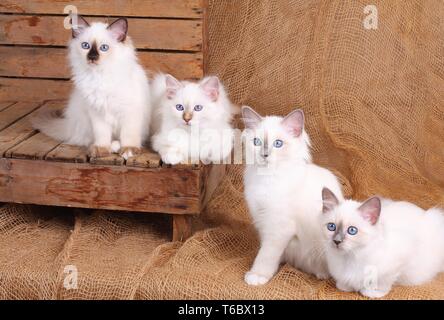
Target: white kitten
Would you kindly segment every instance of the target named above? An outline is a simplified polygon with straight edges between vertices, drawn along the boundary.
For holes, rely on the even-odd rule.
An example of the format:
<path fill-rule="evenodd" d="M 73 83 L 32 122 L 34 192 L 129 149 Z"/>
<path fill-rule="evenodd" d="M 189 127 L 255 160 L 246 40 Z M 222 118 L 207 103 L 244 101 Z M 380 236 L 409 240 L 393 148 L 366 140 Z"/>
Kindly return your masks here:
<path fill-rule="evenodd" d="M 249 107 L 242 107 L 244 121 L 246 125 L 247 164 L 244 177 L 245 195 L 249 210 L 260 237 L 261 246 L 251 270 L 245 275 L 245 281 L 252 286 L 266 283 L 276 272 L 281 262 L 286 262 L 303 271 L 314 274 L 319 278 L 327 278 L 328 276 L 321 240 L 322 234 L 319 221 L 322 210 L 321 190 L 326 186 L 334 190 L 341 196 L 341 188 L 336 177 L 328 170 L 312 164 L 309 148 L 309 138 L 304 129 L 304 118 L 302 110 L 295 110 L 285 117 L 269 116 L 263 118 Z M 249 164 L 248 155 L 253 155 L 256 160 L 254 164 Z"/>
<path fill-rule="evenodd" d="M 233 131 L 231 124 L 233 108 L 222 85 L 217 77 L 213 76 L 205 78 L 198 82 L 179 81 L 170 75 L 157 74 L 151 84 L 154 113 L 152 124 L 154 135 L 151 140 L 153 149 L 159 153 L 163 161 L 168 164 L 186 163 L 190 160 L 197 163 L 199 159 L 205 163 L 220 163 L 228 157 L 231 153 L 233 142 Z"/>
<path fill-rule="evenodd" d="M 324 189 L 322 193 L 324 201 L 322 225 L 325 242 L 328 268 L 332 276 L 336 281 L 337 289 L 344 291 L 358 291 L 362 294 L 371 298 L 384 297 L 391 289 L 392 285 L 417 285 L 430 281 L 438 272 L 444 272 L 444 212 L 434 208 L 426 211 L 409 202 L 395 202 L 390 200 L 373 197 L 362 203 L 351 200 L 339 201 L 330 190 Z"/>
<path fill-rule="evenodd" d="M 82 17 L 77 16 L 78 27 L 73 29 L 73 37 L 69 45 L 69 58 L 73 74 L 74 88 L 63 118 L 55 118 L 41 117 L 34 120 L 34 126 L 46 134 L 56 139 L 71 144 L 83 146 L 91 146 L 91 151 L 94 156 L 107 156 L 111 151 L 112 139 L 120 140 L 120 152 L 126 159 L 139 151 L 143 141 L 147 138 L 150 115 L 150 106 L 148 81 L 143 68 L 139 65 L 133 45 L 127 34 L 127 20 L 122 18 L 109 25 L 97 22 L 90 25 Z M 114 148 L 119 149 L 119 144 L 114 143 Z"/>

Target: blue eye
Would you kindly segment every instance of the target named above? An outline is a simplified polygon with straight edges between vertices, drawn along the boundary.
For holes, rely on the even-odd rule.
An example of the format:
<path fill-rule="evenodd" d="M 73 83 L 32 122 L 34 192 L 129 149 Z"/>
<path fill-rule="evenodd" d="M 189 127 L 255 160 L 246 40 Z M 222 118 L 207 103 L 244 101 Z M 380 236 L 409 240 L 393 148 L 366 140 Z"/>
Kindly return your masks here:
<path fill-rule="evenodd" d="M 90 47 L 89 43 L 87 42 L 82 42 L 81 45 L 83 49 L 89 49 Z"/>
<path fill-rule="evenodd" d="M 336 225 L 333 223 L 329 223 L 327 224 L 327 228 L 329 231 L 333 231 L 332 232 L 336 230 Z"/>
<path fill-rule="evenodd" d="M 347 230 L 347 232 L 351 235 L 356 235 L 358 233 L 358 229 L 356 227 L 352 226 L 350 226 Z"/>
<path fill-rule="evenodd" d="M 283 141 L 279 139 L 278 139 L 274 141 L 273 145 L 275 148 L 279 148 L 282 147 L 283 143 Z"/>
<path fill-rule="evenodd" d="M 107 44 L 103 44 L 100 46 L 100 50 L 104 52 L 108 51 L 109 47 Z"/>
<path fill-rule="evenodd" d="M 255 146 L 260 146 L 262 143 L 260 139 L 258 138 L 254 138 L 253 142 Z"/>
<path fill-rule="evenodd" d="M 184 106 L 180 104 L 178 104 L 177 103 L 176 108 L 178 111 L 183 111 L 184 110 Z"/>
<path fill-rule="evenodd" d="M 196 105 L 194 108 L 195 111 L 201 111 L 203 108 L 203 106 L 201 105 Z"/>

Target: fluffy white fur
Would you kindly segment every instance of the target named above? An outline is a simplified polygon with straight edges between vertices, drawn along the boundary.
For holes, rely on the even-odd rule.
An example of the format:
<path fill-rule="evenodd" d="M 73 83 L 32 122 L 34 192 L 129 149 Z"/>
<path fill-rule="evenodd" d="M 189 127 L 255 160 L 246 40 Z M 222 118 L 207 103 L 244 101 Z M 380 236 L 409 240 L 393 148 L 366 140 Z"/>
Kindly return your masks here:
<path fill-rule="evenodd" d="M 242 107 L 243 118 L 247 128 L 246 132 L 246 153 L 254 156 L 255 162 L 250 165 L 247 155 L 247 164 L 244 175 L 245 195 L 249 210 L 260 237 L 260 248 L 252 267 L 250 271 L 245 274 L 245 281 L 251 285 L 259 285 L 268 282 L 278 269 L 280 262 L 286 262 L 303 271 L 313 274 L 322 279 L 328 277 L 325 258 L 323 254 L 322 240 L 322 234 L 319 222 L 322 209 L 321 191 L 326 185 L 339 195 L 343 193 L 336 177 L 329 170 L 312 164 L 309 147 L 309 138 L 303 127 L 304 117 L 301 110 L 295 110 L 286 117 L 268 116 L 263 118 L 249 107 Z M 280 148 L 274 146 L 276 139 L 284 142 Z M 261 139 L 262 143 L 258 146 L 254 144 L 254 138 Z"/>
<path fill-rule="evenodd" d="M 46 134 L 56 139 L 70 144 L 84 146 L 96 146 L 108 151 L 129 149 L 123 156 L 127 158 L 132 155 L 131 148 L 140 148 L 143 142 L 147 137 L 150 118 L 150 106 L 148 81 L 145 72 L 138 62 L 135 50 L 130 39 L 126 36 L 127 24 L 126 19 L 119 19 L 109 26 L 103 23 L 96 22 L 89 25 L 83 18 L 78 17 L 79 28 L 73 30 L 73 38 L 69 44 L 69 60 L 71 65 L 74 88 L 63 118 L 38 118 L 34 120 L 34 126 Z M 88 54 L 95 43 L 99 56 L 98 60 L 92 62 Z M 105 53 L 100 48 L 103 44 L 109 47 Z M 85 42 L 89 44 L 90 48 L 86 49 L 81 46 Z M 121 143 L 114 142 L 111 147 L 113 138 Z"/>
<path fill-rule="evenodd" d="M 198 82 L 180 81 L 170 75 L 158 74 L 153 80 L 151 86 L 152 103 L 154 108 L 152 126 L 154 134 L 151 139 L 153 149 L 159 153 L 163 161 L 168 164 L 186 163 L 191 160 L 194 164 L 200 160 L 205 163 L 221 163 L 230 156 L 233 143 L 233 131 L 231 124 L 234 108 L 230 102 L 222 84 L 217 77 L 206 77 Z M 201 111 L 195 107 L 200 105 Z"/>
<path fill-rule="evenodd" d="M 411 203 L 405 202 L 396 202 L 386 199 L 374 197 L 362 203 L 351 200 L 338 201 L 330 191 L 324 190 L 323 195 L 326 202 L 326 211 L 322 218 L 322 226 L 325 243 L 327 261 L 329 270 L 336 283 L 338 289 L 344 291 L 358 291 L 367 297 L 376 298 L 385 296 L 391 289 L 392 285 L 418 285 L 430 281 L 438 272 L 444 272 L 444 211 L 434 208 L 426 211 Z M 356 227 L 358 231 L 354 236 L 346 232 L 350 226 Z M 335 223 L 336 231 L 330 231 L 327 227 L 327 223 Z"/>

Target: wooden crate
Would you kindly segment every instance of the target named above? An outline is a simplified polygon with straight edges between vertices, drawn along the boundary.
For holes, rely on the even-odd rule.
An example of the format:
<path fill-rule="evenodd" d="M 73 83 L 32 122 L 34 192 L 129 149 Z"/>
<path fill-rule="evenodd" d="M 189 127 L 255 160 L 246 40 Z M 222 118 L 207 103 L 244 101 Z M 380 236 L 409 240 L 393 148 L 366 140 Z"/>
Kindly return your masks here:
<path fill-rule="evenodd" d="M 42 0 L 1 0 L 0 5 L 0 201 L 11 202 L 146 212 L 160 212 L 173 214 L 173 240 L 182 240 L 190 234 L 189 216 L 200 212 L 224 173 L 224 166 L 181 165 L 172 167 L 163 165 L 158 155 L 145 148 L 142 154 L 127 161 L 117 155 L 104 158 L 90 158 L 84 148 L 62 144 L 33 129 L 30 124 L 30 119 L 40 108 L 63 109 L 72 86 L 67 60 L 67 44 L 72 32 L 62 27 L 65 16 L 64 9 L 66 5 L 76 5 L 78 13 L 90 20 L 109 21 L 121 16 L 128 17 L 130 35 L 138 51 L 140 61 L 147 70 L 168 72 L 181 79 L 195 79 L 203 76 L 206 50 L 206 0 L 109 0 L 105 1 L 93 0 L 64 1 Z"/>

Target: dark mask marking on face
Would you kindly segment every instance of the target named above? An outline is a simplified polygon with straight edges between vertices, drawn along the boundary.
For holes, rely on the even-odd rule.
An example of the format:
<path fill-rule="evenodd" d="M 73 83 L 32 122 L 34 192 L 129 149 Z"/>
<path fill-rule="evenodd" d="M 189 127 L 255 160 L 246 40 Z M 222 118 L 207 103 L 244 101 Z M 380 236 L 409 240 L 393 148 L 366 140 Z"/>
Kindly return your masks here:
<path fill-rule="evenodd" d="M 87 59 L 92 62 L 98 61 L 100 56 L 98 51 L 97 49 L 97 45 L 96 42 L 93 42 L 93 43 L 90 50 L 87 55 Z"/>

